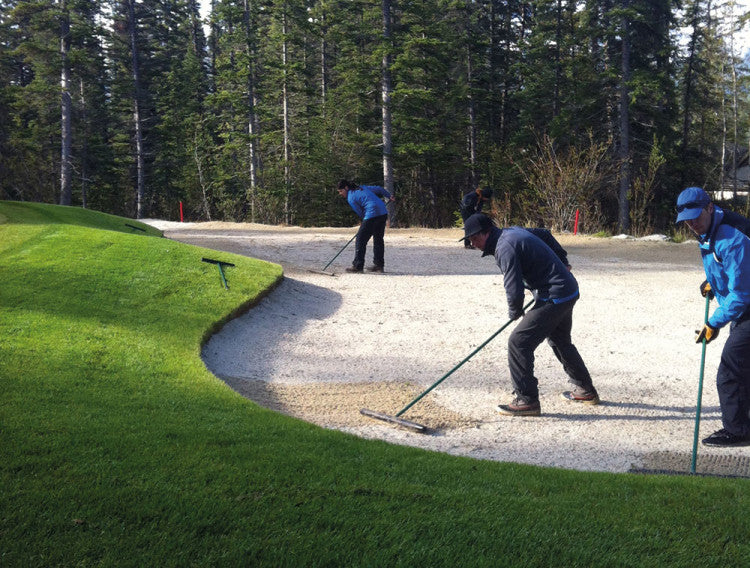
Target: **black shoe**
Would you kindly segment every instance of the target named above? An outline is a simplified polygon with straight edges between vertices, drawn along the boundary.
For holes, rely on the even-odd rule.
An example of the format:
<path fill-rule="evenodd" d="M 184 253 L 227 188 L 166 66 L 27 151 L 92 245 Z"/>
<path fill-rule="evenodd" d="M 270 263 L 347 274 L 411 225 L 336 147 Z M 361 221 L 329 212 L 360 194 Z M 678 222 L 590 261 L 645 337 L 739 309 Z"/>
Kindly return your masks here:
<path fill-rule="evenodd" d="M 383 273 L 384 271 L 384 267 L 382 266 L 377 265 L 374 265 L 367 267 L 367 271 L 370 272 L 379 273 Z"/>
<path fill-rule="evenodd" d="M 564 391 L 561 395 L 563 399 L 582 404 L 595 405 L 600 403 L 600 399 L 596 390 L 592 388 L 591 390 L 583 390 L 577 387 L 570 391 Z"/>
<path fill-rule="evenodd" d="M 520 398 L 516 398 L 512 403 L 505 405 L 497 405 L 497 412 L 504 415 L 521 416 L 539 416 L 541 413 L 540 404 L 538 400 L 526 401 Z"/>
<path fill-rule="evenodd" d="M 702 440 L 703 445 L 717 447 L 733 447 L 750 445 L 750 435 L 741 436 L 733 434 L 724 429 L 721 429 Z"/>
<path fill-rule="evenodd" d="M 344 270 L 347 272 L 352 273 L 363 273 L 363 268 L 359 267 L 361 268 L 353 267 L 348 267 Z"/>

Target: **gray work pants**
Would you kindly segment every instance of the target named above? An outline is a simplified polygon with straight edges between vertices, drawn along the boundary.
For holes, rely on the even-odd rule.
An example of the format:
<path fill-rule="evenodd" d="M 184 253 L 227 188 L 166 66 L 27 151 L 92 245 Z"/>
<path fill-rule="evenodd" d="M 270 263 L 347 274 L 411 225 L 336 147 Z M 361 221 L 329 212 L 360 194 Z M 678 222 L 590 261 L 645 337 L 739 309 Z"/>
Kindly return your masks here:
<path fill-rule="evenodd" d="M 539 395 L 537 379 L 534 375 L 534 351 L 546 339 L 573 384 L 587 391 L 593 389 L 592 379 L 577 349 L 571 341 L 572 319 L 573 308 L 578 298 L 563 303 L 538 302 L 524 315 L 510 336 L 508 343 L 508 356 L 511 379 L 515 395 L 527 401 L 537 400 Z"/>

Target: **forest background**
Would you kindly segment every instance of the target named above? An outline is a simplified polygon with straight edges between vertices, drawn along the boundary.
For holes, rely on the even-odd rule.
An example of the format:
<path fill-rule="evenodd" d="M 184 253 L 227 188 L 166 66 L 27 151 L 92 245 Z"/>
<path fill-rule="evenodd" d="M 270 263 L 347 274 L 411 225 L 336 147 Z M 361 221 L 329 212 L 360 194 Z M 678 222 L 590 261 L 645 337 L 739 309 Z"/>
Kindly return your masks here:
<path fill-rule="evenodd" d="M 481 184 L 494 189 L 493 212 L 500 223 L 545 225 L 559 230 L 570 229 L 577 209 L 586 232 L 615 231 L 636 234 L 672 230 L 675 195 L 689 184 L 730 192 L 735 210 L 748 207 L 740 198 L 746 190 L 733 174 L 747 157 L 750 134 L 750 73 L 737 39 L 748 16 L 737 2 L 702 0 L 273 0 L 211 0 L 204 20 L 196 0 L 0 0 L 0 198 L 81 206 L 128 217 L 178 219 L 182 204 L 186 220 L 219 220 L 318 226 L 353 225 L 354 215 L 333 189 L 341 177 L 384 186 L 395 193 L 399 209 L 392 211 L 392 225 L 438 227 L 455 225 L 460 197 Z"/>

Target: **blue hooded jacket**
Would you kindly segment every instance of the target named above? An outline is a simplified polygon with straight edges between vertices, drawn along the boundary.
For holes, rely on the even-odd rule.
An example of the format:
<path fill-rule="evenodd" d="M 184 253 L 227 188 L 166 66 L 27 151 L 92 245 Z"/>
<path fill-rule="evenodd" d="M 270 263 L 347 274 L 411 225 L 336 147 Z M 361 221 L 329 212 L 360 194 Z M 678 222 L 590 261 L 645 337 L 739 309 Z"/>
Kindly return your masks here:
<path fill-rule="evenodd" d="M 391 194 L 380 186 L 370 186 L 364 185 L 347 192 L 347 200 L 354 211 L 361 219 L 365 220 L 384 215 L 387 215 L 387 210 L 385 205 L 380 197 L 391 199 Z"/>
<path fill-rule="evenodd" d="M 702 235 L 698 238 L 706 277 L 717 300 L 718 306 L 708 320 L 710 326 L 718 329 L 743 315 L 750 307 L 750 239 L 738 229 L 723 222 L 724 210 L 714 205 L 714 212 L 711 225 L 707 234 Z"/>

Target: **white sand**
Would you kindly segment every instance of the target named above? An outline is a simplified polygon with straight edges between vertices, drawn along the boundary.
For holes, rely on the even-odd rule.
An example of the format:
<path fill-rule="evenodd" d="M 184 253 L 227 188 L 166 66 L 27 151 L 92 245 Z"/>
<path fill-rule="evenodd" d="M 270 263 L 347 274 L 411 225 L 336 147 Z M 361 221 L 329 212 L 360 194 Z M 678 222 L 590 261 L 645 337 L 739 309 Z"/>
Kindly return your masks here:
<path fill-rule="evenodd" d="M 175 240 L 277 262 L 285 268 L 285 281 L 253 310 L 226 325 L 203 349 L 206 367 L 241 393 L 267 406 L 321 425 L 362 436 L 464 456 L 584 470 L 623 472 L 636 468 L 688 471 L 692 452 L 701 350 L 693 341 L 706 307 L 697 289 L 703 277 L 696 243 L 673 244 L 656 237 L 642 240 L 559 235 L 580 285 L 582 297 L 575 308 L 573 338 L 591 373 L 603 404 L 583 407 L 560 399 L 560 392 L 569 387 L 566 376 L 546 342 L 537 351 L 536 374 L 540 382 L 542 417 L 507 417 L 496 414 L 495 406 L 512 398 L 506 359 L 508 329 L 402 416 L 431 428 L 431 434 L 419 434 L 359 415 L 362 406 L 394 415 L 508 321 L 502 278 L 492 258 L 461 247 L 459 230 L 389 229 L 386 234 L 386 274 L 344 274 L 353 257 L 353 242 L 329 268 L 338 274 L 334 277 L 307 271 L 322 269 L 357 229 L 307 229 L 221 223 L 180 224 L 149 221 Z M 707 349 L 700 436 L 704 437 L 721 427 L 714 377 L 727 328 Z M 714 449 L 698 446 L 699 473 L 725 461 L 723 473 L 738 474 L 750 456 L 750 448 Z"/>

